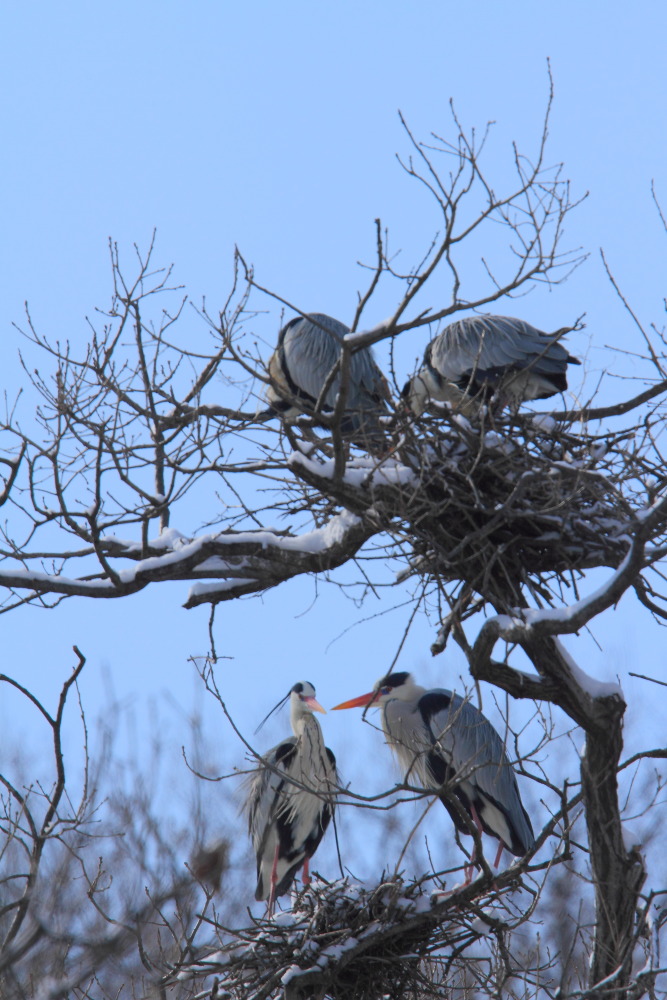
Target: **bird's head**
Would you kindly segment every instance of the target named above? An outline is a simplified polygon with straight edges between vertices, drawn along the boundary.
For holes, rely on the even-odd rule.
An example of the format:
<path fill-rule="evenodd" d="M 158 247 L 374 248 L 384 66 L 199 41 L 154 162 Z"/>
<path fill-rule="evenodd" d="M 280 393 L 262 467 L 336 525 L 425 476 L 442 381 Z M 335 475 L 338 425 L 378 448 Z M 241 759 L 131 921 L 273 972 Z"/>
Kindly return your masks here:
<path fill-rule="evenodd" d="M 316 711 L 325 713 L 325 709 L 316 700 L 314 686 L 309 682 L 303 681 L 296 683 L 278 703 L 274 706 L 256 729 L 255 733 L 259 732 L 268 719 L 289 700 L 291 705 L 291 712 L 292 718 L 302 716 L 307 713 Z"/>
<path fill-rule="evenodd" d="M 346 709 L 356 707 L 380 707 L 393 699 L 409 701 L 419 696 L 424 691 L 416 685 L 411 674 L 407 672 L 397 672 L 386 675 L 379 680 L 372 691 L 335 706 L 333 710 Z"/>
<path fill-rule="evenodd" d="M 326 711 L 315 698 L 316 692 L 314 687 L 310 682 L 304 681 L 295 683 L 289 693 L 290 699 L 293 707 L 302 712 L 308 711 L 325 713 Z"/>

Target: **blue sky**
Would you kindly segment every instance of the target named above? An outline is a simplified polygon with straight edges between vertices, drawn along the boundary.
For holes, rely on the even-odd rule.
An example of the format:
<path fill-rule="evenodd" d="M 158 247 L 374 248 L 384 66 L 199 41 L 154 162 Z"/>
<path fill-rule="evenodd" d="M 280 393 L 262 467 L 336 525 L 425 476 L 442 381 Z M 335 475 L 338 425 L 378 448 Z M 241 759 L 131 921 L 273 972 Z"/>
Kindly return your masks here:
<path fill-rule="evenodd" d="M 589 389 L 604 370 L 603 398 L 609 402 L 626 392 L 616 376 L 633 373 L 633 361 L 607 351 L 607 345 L 633 350 L 633 330 L 603 272 L 597 251 L 602 247 L 624 291 L 644 321 L 662 321 L 666 241 L 650 197 L 651 180 L 666 207 L 667 11 L 658 2 L 561 2 L 557 7 L 524 2 L 306 3 L 161 2 L 94 4 L 76 3 L 4 5 L 0 20 L 1 112 L 0 350 L 5 383 L 11 392 L 22 382 L 16 355 L 25 299 L 41 332 L 83 344 L 89 337 L 85 319 L 111 298 L 107 238 L 113 237 L 128 260 L 134 241 L 144 248 L 157 228 L 156 261 L 175 264 L 175 276 L 194 301 L 220 306 L 228 290 L 234 245 L 255 265 L 258 280 L 297 304 L 349 321 L 366 278 L 356 261 L 372 259 L 377 215 L 389 227 L 393 247 L 426 246 L 437 225 L 422 192 L 404 176 L 394 156 L 409 150 L 396 113 L 400 107 L 418 137 L 449 133 L 449 98 L 468 127 L 494 120 L 493 153 L 501 177 L 514 139 L 529 153 L 537 146 L 548 91 L 547 58 L 551 60 L 556 92 L 549 147 L 552 161 L 563 161 L 575 195 L 591 194 L 568 222 L 567 243 L 591 254 L 566 284 L 500 309 L 552 330 L 585 314 L 586 329 L 568 344 L 582 358 Z M 186 739 L 185 715 L 207 704 L 188 658 L 207 651 L 207 610 L 184 611 L 187 587 L 168 585 L 120 602 L 67 602 L 51 614 L 30 607 L 0 618 L 5 669 L 53 700 L 79 644 L 89 659 L 81 690 L 93 716 L 109 699 L 106 674 L 118 698 L 139 708 L 165 692 L 181 707 L 169 717 L 175 749 Z M 223 682 L 232 709 L 249 730 L 296 679 L 310 678 L 325 706 L 359 693 L 386 670 L 403 628 L 404 612 L 352 627 L 394 603 L 392 594 L 361 612 L 332 589 L 307 580 L 218 611 L 216 630 Z M 646 692 L 626 677 L 629 666 L 652 674 L 661 662 L 662 633 L 626 599 L 594 634 L 569 643 L 585 668 L 604 681 L 620 675 L 626 693 L 641 706 Z M 430 684 L 454 685 L 462 664 L 456 653 L 430 660 L 431 625 L 419 622 L 399 662 Z M 324 719 L 333 746 L 358 739 L 358 720 L 338 713 Z M 221 770 L 243 759 L 239 746 L 226 733 L 220 743 Z M 369 323 L 383 319 L 395 301 L 389 288 L 366 317 Z M 213 515 L 205 509 L 176 527 L 188 534 Z M 15 707 L 0 704 L 0 722 L 10 727 Z M 406 360 L 422 352 L 426 333 L 407 348 Z M 277 322 L 277 308 L 267 301 L 271 330 Z M 188 313 L 182 329 L 199 322 Z"/>

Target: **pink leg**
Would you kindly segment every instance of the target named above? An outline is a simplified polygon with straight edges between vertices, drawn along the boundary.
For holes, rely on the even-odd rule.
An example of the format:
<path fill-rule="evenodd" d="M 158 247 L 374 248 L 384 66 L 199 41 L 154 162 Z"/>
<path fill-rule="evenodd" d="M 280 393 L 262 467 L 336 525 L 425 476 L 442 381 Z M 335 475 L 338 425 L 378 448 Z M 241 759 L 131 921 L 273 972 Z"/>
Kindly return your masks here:
<path fill-rule="evenodd" d="M 277 881 L 277 866 L 279 855 L 279 845 L 276 846 L 270 880 L 270 886 L 271 886 L 268 904 L 268 918 L 272 917 L 274 911 L 275 901 L 275 889 Z"/>
<path fill-rule="evenodd" d="M 469 863 L 464 870 L 466 879 L 465 883 L 466 887 L 471 881 L 476 859 L 477 846 L 476 843 L 473 847 L 473 851 Z M 484 833 L 483 828 L 475 807 L 471 803 L 471 815 L 480 836 Z"/>
<path fill-rule="evenodd" d="M 494 866 L 497 869 L 500 863 L 504 848 L 504 845 L 501 840 L 498 850 L 495 861 Z"/>
<path fill-rule="evenodd" d="M 475 864 L 477 847 L 474 843 L 472 853 L 468 865 L 465 866 L 464 872 L 465 878 L 464 887 L 470 884 L 472 880 Z"/>
<path fill-rule="evenodd" d="M 306 857 L 303 867 L 302 880 L 304 887 L 309 886 L 311 881 L 309 871 L 309 859 L 310 858 Z"/>
<path fill-rule="evenodd" d="M 481 837 L 483 833 L 483 828 L 475 807 L 471 803 L 471 811 L 473 820 Z"/>

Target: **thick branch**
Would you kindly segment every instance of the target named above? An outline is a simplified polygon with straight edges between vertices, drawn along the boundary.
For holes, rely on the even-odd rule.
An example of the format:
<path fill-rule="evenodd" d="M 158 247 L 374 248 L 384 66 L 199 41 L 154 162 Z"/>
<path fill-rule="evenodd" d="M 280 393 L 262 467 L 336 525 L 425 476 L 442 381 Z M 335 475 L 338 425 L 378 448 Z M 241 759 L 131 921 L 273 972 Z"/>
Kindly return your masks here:
<path fill-rule="evenodd" d="M 184 607 L 191 608 L 200 604 L 233 599 L 241 595 L 262 591 L 300 574 L 327 572 L 348 561 L 378 529 L 371 522 L 344 512 L 333 517 L 325 527 L 297 536 L 269 531 L 223 532 L 188 540 L 171 532 L 145 556 L 141 546 L 142 558 L 134 565 L 115 574 L 115 578 L 71 578 L 26 570 L 0 570 L 0 585 L 17 589 L 27 589 L 36 594 L 52 593 L 108 599 L 131 595 L 153 583 L 165 580 L 182 581 L 211 579 L 223 582 L 206 587 L 194 588 Z M 114 557 L 136 558 L 138 546 L 124 546 L 116 540 L 113 544 Z"/>

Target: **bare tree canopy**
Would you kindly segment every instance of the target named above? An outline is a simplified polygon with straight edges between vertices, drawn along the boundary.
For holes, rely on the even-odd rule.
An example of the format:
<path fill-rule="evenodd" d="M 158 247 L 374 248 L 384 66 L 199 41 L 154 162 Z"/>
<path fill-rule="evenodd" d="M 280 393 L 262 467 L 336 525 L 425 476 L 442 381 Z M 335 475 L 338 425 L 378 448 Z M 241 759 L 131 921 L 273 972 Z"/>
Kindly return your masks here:
<path fill-rule="evenodd" d="M 500 371 L 498 393 L 477 396 L 458 386 L 454 403 L 433 398 L 415 414 L 401 391 L 415 371 L 390 371 L 375 417 L 387 443 L 364 449 L 364 436 L 346 426 L 362 379 L 354 359 L 382 341 L 395 345 L 423 326 L 435 337 L 465 314 L 516 314 L 516 298 L 541 282 L 556 287 L 585 257 L 566 242 L 566 221 L 578 203 L 560 166 L 546 153 L 551 98 L 540 138 L 532 151 L 514 150 L 510 179 L 497 186 L 487 159 L 488 132 L 467 131 L 452 110 L 451 135 L 420 141 L 403 122 L 413 152 L 402 167 L 431 197 L 435 230 L 416 260 L 400 270 L 380 220 L 376 224 L 376 259 L 365 265 L 369 281 L 338 334 L 336 359 L 307 405 L 283 358 L 279 388 L 272 349 L 255 338 L 261 310 L 272 309 L 276 334 L 294 314 L 323 322 L 262 284 L 240 250 L 235 254 L 232 285 L 220 311 L 185 312 L 186 299 L 150 246 L 128 271 L 111 243 L 112 303 L 90 326 L 90 340 L 83 353 L 37 329 L 28 312 L 22 332 L 45 365 L 24 364 L 34 411 L 26 417 L 22 398 L 8 407 L 2 424 L 3 520 L 0 571 L 5 613 L 29 602 L 53 608 L 66 598 L 122 598 L 164 581 L 188 582 L 187 609 L 268 591 L 303 573 L 335 580 L 338 567 L 354 569 L 361 593 L 407 581 L 413 597 L 407 617 L 435 609 L 438 621 L 431 652 L 459 644 L 475 681 L 484 680 L 514 697 L 558 708 L 586 737 L 579 773 L 558 777 L 539 756 L 508 747 L 515 768 L 542 784 L 548 817 L 529 852 L 499 875 L 486 863 L 478 833 L 481 873 L 473 883 L 452 891 L 452 875 L 431 874 L 411 884 L 387 872 L 372 889 L 343 880 L 310 888 L 288 915 L 228 925 L 215 912 L 215 887 L 205 889 L 205 907 L 195 915 L 179 878 L 154 893 L 145 910 L 118 919 L 104 945 L 115 959 L 135 945 L 161 996 L 263 998 L 488 995 L 636 998 L 659 993 L 662 886 L 648 878 L 642 845 L 624 831 L 618 774 L 632 763 L 622 760 L 625 701 L 620 685 L 593 683 L 558 639 L 578 633 L 632 590 L 655 625 L 667 619 L 663 561 L 667 548 L 667 494 L 662 441 L 667 370 L 662 332 L 643 329 L 627 308 L 645 370 L 640 383 L 612 406 L 596 406 L 595 389 L 569 409 L 554 387 L 551 410 L 535 413 L 516 392 L 509 407 Z M 60 718 L 40 709 L 55 738 L 56 780 L 39 824 L 21 790 L 7 777 L 3 836 L 21 843 L 30 862 L 3 908 L 1 974 L 31 996 L 22 964 L 42 939 L 42 925 L 29 920 L 37 871 L 66 787 L 58 741 Z M 592 885 L 594 916 L 580 918 L 568 953 L 543 954 L 534 928 L 564 865 Z M 97 953 L 85 949 L 45 996 L 91 996 Z M 394 310 L 384 322 L 368 327 L 364 320 L 382 282 L 397 289 Z M 575 359 L 579 317 L 561 318 L 547 342 Z M 172 947 L 147 959 L 140 929 L 151 923 L 172 934 Z M 424 798 L 430 791 L 408 780 L 379 799 Z M 211 663 L 202 668 L 202 680 L 226 712 Z M 370 808 L 375 804 L 342 785 L 339 803 Z M 207 857 L 225 888 L 225 850 Z M 662 747 L 648 747 L 631 762 L 667 757 Z M 605 580 L 591 592 L 586 572 L 602 569 Z M 192 522 L 195 507 L 200 527 L 185 535 L 173 525 Z M 83 657 L 63 692 L 61 706 L 83 665 Z M 536 336 L 514 325 L 509 336 Z M 184 915 L 175 928 L 167 908 Z M 585 834 L 573 829 L 583 811 Z M 98 884 L 87 874 L 91 899 Z M 85 827 L 82 811 L 72 827 Z"/>

